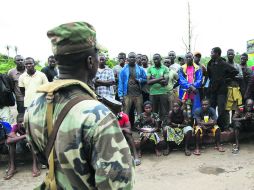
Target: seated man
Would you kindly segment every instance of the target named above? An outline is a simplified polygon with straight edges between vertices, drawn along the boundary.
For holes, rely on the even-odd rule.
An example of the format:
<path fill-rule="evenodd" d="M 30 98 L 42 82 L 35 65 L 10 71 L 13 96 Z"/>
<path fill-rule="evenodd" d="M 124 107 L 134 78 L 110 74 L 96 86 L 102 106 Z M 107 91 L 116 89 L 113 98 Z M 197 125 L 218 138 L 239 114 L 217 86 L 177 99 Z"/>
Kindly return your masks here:
<path fill-rule="evenodd" d="M 239 149 L 239 132 L 240 130 L 253 131 L 254 127 L 254 113 L 253 106 L 254 104 L 252 99 L 247 99 L 243 108 L 239 108 L 235 113 L 232 118 L 233 127 L 234 127 L 235 138 L 236 144 L 232 152 L 234 153 L 238 153 Z"/>
<path fill-rule="evenodd" d="M 141 163 L 140 158 L 139 160 L 138 156 L 134 141 L 132 134 L 131 127 L 128 115 L 122 112 L 118 113 L 117 116 L 118 122 L 127 141 L 128 142 L 131 149 L 133 153 L 134 157 L 134 161 L 136 166 L 140 165 Z"/>
<path fill-rule="evenodd" d="M 7 143 L 9 146 L 9 157 L 10 155 L 9 162 L 9 167 L 4 178 L 6 180 L 8 180 L 12 178 L 17 171 L 16 169 L 15 162 L 16 144 L 17 142 L 22 144 L 20 146 L 25 145 L 30 147 L 27 141 L 26 140 L 26 136 L 25 129 L 22 124 L 23 120 L 22 118 L 18 117 L 17 120 L 18 120 L 17 124 L 13 125 L 13 127 L 10 133 L 8 134 Z M 33 157 L 33 161 L 32 176 L 35 177 L 39 176 L 40 174 L 40 170 L 38 169 L 37 160 L 36 156 L 35 155 L 31 149 Z"/>
<path fill-rule="evenodd" d="M 157 132 L 159 132 L 159 125 L 160 121 L 158 113 L 152 112 L 152 102 L 150 101 L 146 101 L 143 106 L 144 108 L 144 112 L 139 115 L 138 116 L 135 122 L 135 128 L 139 131 L 140 137 L 140 146 L 138 149 L 138 154 L 140 158 L 142 156 L 141 151 L 141 149 L 144 147 L 142 146 L 148 142 L 152 142 L 153 143 L 155 148 L 155 152 L 157 156 L 161 156 L 161 152 L 159 151 L 159 147 L 158 147 L 160 140 L 159 136 Z"/>
<path fill-rule="evenodd" d="M 10 124 L 7 122 L 3 121 L 2 117 L 1 119 L 0 117 L 0 154 L 4 154 L 8 152 L 8 148 L 6 144 L 6 140 L 8 136 L 8 135 L 11 131 L 11 129 L 12 129 Z"/>
<path fill-rule="evenodd" d="M 166 149 L 164 150 L 163 155 L 168 155 L 170 151 L 170 142 L 174 142 L 178 145 L 185 139 L 185 155 L 190 157 L 191 153 L 189 149 L 189 142 L 192 136 L 192 127 L 188 125 L 190 123 L 187 118 L 186 113 L 181 109 L 182 103 L 180 100 L 175 100 L 173 103 L 173 110 L 169 111 L 168 119 L 163 128 L 163 133 L 164 139 L 167 145 L 166 144 Z"/>
<path fill-rule="evenodd" d="M 217 124 L 217 117 L 216 112 L 211 106 L 210 108 L 210 104 L 209 100 L 204 99 L 203 101 L 202 99 L 202 106 L 201 108 L 197 108 L 194 113 L 194 118 L 196 121 L 197 126 L 195 126 L 196 147 L 195 152 L 194 150 L 193 154 L 198 155 L 200 155 L 200 137 L 207 133 L 212 132 L 215 137 L 215 149 L 219 151 L 220 152 L 225 152 L 225 151 L 221 145 L 220 142 L 220 129 Z"/>

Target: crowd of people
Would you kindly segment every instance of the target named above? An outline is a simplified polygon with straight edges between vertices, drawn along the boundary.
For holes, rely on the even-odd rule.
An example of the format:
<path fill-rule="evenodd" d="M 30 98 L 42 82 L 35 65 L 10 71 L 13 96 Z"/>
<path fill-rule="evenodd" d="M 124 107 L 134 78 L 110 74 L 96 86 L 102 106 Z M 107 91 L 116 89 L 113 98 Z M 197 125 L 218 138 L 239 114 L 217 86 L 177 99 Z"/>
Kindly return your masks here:
<path fill-rule="evenodd" d="M 134 159 L 136 165 L 140 165 L 143 147 L 148 142 L 153 144 L 156 155 L 168 155 L 174 145 L 184 144 L 185 155 L 189 157 L 192 153 L 189 147 L 192 136 L 195 136 L 195 146 L 194 155 L 200 155 L 200 145 L 202 136 L 211 133 L 215 139 L 215 149 L 221 152 L 225 151 L 220 142 L 221 131 L 233 130 L 235 135 L 235 144 L 232 151 L 237 154 L 239 150 L 239 132 L 243 129 L 250 131 L 254 126 L 254 112 L 253 108 L 254 88 L 254 82 L 253 71 L 247 65 L 248 57 L 246 53 L 241 54 L 241 64 L 234 62 L 235 53 L 233 49 L 227 50 L 227 59 L 221 58 L 221 50 L 218 46 L 211 50 L 211 59 L 206 66 L 201 63 L 201 52 L 186 53 L 185 57 L 179 57 L 177 64 L 175 51 L 170 51 L 165 58 L 158 54 L 154 54 L 151 62 L 147 56 L 130 52 L 126 58 L 126 53 L 118 53 L 118 64 L 111 69 L 106 65 L 107 59 L 103 54 L 99 55 L 99 66 L 95 78 L 89 82 L 98 96 L 104 98 L 116 99 L 122 103 L 122 111 L 115 113 L 122 131 L 132 151 Z M 35 60 L 30 57 L 24 58 L 18 54 L 14 59 L 16 67 L 10 70 L 6 76 L 2 73 L 1 78 L 7 77 L 8 87 L 14 93 L 18 115 L 15 123 L 8 102 L 1 102 L 0 109 L 1 126 L 5 127 L 6 139 L 1 138 L 0 144 L 7 144 L 10 157 L 5 179 L 11 179 L 16 172 L 15 159 L 16 143 L 20 143 L 31 150 L 33 158 L 33 164 L 32 173 L 34 177 L 41 175 L 37 160 L 32 147 L 26 140 L 26 131 L 23 126 L 23 120 L 25 111 L 41 93 L 35 92 L 39 86 L 58 79 L 57 61 L 53 55 L 48 58 L 48 65 L 40 71 L 35 69 Z M 140 136 L 140 144 L 135 144 L 132 131 L 137 131 Z M 159 144 L 163 141 L 165 142 L 162 151 Z M 228 112 L 232 112 L 232 119 Z"/>

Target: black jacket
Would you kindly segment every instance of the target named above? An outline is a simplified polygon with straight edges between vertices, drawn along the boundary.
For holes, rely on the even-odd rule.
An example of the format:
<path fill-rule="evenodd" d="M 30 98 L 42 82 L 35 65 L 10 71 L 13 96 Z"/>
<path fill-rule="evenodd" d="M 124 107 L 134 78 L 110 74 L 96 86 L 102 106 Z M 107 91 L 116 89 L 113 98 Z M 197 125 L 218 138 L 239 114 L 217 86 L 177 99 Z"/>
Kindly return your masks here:
<path fill-rule="evenodd" d="M 214 60 L 210 60 L 208 63 L 207 68 L 208 76 L 210 80 L 209 86 L 210 90 L 211 93 L 222 94 L 227 94 L 227 88 L 230 81 L 234 79 L 234 78 L 238 73 L 238 71 L 231 65 L 225 62 L 223 58 L 219 58 L 216 63 Z"/>

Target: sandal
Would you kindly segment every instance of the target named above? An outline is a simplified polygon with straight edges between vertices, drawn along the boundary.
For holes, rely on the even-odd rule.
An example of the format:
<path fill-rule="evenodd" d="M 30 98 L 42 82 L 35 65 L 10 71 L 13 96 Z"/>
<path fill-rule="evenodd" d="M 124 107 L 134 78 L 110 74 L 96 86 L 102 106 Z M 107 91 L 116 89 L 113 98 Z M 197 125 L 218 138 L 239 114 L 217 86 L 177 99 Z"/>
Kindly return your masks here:
<path fill-rule="evenodd" d="M 40 175 L 41 173 L 39 169 L 37 172 L 32 172 L 32 176 L 35 177 L 41 176 Z"/>
<path fill-rule="evenodd" d="M 239 152 L 239 148 L 233 148 L 232 151 L 233 154 L 238 154 Z"/>
<path fill-rule="evenodd" d="M 190 150 L 185 150 L 185 154 L 186 156 L 190 156 L 191 154 Z"/>
<path fill-rule="evenodd" d="M 214 148 L 214 149 L 219 151 L 220 152 L 225 152 L 225 149 L 221 146 L 217 147 L 216 145 Z"/>
<path fill-rule="evenodd" d="M 136 159 L 134 160 L 135 166 L 137 166 L 141 164 L 141 160 L 140 159 Z"/>
<path fill-rule="evenodd" d="M 4 177 L 4 180 L 8 180 L 12 178 L 17 172 L 17 170 L 14 170 L 12 173 L 8 173 L 8 171 Z"/>
<path fill-rule="evenodd" d="M 196 149 L 195 149 L 193 153 L 195 155 L 199 155 L 197 156 L 201 155 L 200 150 Z"/>

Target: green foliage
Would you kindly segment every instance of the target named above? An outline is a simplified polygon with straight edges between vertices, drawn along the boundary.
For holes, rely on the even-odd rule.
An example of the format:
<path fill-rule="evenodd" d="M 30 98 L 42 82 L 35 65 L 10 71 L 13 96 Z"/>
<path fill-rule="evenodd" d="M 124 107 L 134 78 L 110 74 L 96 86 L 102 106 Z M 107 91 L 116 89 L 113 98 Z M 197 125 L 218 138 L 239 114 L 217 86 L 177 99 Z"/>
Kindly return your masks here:
<path fill-rule="evenodd" d="M 106 60 L 106 64 L 109 68 L 113 68 L 116 64 L 117 66 L 117 60 L 116 59 L 112 59 L 109 57 L 108 50 L 104 49 L 105 50 L 100 50 L 99 54 L 103 54 L 106 58 L 107 62 Z"/>
<path fill-rule="evenodd" d="M 5 55 L 0 54 L 0 73 L 6 73 L 11 69 L 17 66 L 15 64 L 14 62 L 14 59 L 11 57 L 9 57 Z M 41 70 L 43 68 L 38 64 L 39 62 L 40 61 L 35 61 L 36 63 L 35 69 L 37 70 Z"/>

